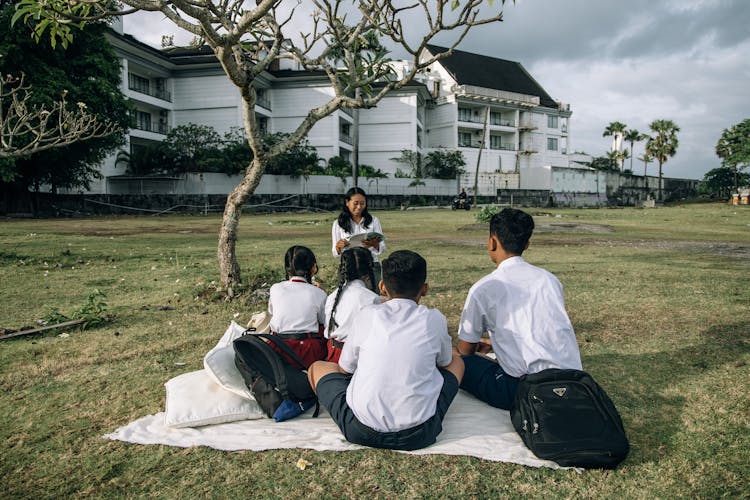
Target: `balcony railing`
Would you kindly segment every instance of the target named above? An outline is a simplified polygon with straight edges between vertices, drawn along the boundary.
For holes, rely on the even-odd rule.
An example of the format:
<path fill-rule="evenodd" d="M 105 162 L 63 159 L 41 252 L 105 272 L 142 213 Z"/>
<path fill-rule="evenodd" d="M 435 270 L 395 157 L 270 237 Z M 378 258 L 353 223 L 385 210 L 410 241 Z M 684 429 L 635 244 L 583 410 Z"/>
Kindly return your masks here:
<path fill-rule="evenodd" d="M 168 102 L 172 102 L 170 92 L 166 91 L 167 90 L 153 89 L 132 83 L 131 81 L 128 88 L 133 91 L 143 94 L 151 96 Z"/>
<path fill-rule="evenodd" d="M 506 120 L 500 119 L 495 118 L 495 119 L 491 118 L 490 120 L 490 124 L 493 125 L 503 126 L 510 127 L 515 127 L 515 125 L 514 121 L 510 120 Z"/>
<path fill-rule="evenodd" d="M 166 124 L 156 124 L 138 123 L 134 123 L 131 128 L 144 131 L 151 132 L 164 135 L 168 134 L 170 127 Z"/>
<path fill-rule="evenodd" d="M 458 121 L 464 122 L 477 123 L 483 123 L 483 119 L 475 118 L 470 115 L 465 115 L 459 114 L 458 119 Z"/>
<path fill-rule="evenodd" d="M 458 146 L 461 147 L 476 148 L 480 148 L 481 146 L 481 141 L 473 141 L 459 140 L 458 142 Z"/>
<path fill-rule="evenodd" d="M 490 143 L 490 149 L 496 150 L 515 151 L 515 147 L 513 145 L 507 144 L 494 144 Z"/>
<path fill-rule="evenodd" d="M 340 134 L 339 138 L 341 142 L 343 142 L 350 145 L 353 145 L 353 140 L 351 136 L 349 135 Z"/>

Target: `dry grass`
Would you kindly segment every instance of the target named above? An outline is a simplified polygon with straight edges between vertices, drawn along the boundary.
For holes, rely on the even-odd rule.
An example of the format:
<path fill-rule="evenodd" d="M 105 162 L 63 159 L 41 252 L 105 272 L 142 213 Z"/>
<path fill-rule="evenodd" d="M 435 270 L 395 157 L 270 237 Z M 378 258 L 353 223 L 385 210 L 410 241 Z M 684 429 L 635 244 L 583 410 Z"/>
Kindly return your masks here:
<path fill-rule="evenodd" d="M 615 471 L 551 471 L 461 457 L 411 456 L 376 450 L 340 453 L 287 450 L 254 453 L 132 445 L 104 440 L 100 436 L 143 415 L 164 411 L 164 382 L 175 375 L 202 368 L 202 356 L 216 341 L 236 312 L 245 322 L 259 306 L 211 301 L 206 291 L 216 279 L 215 248 L 218 217 L 104 218 L 76 220 L 4 221 L 0 229 L 0 328 L 29 325 L 55 308 L 65 313 L 80 307 L 93 287 L 105 292 L 115 323 L 82 333 L 71 329 L 68 339 L 49 334 L 0 342 L 0 461 L 4 497 L 98 496 L 329 497 L 516 496 L 551 497 L 691 497 L 746 496 L 750 409 L 748 363 L 750 356 L 750 286 L 750 210 L 722 205 L 696 205 L 647 210 L 532 210 L 540 227 L 525 258 L 554 272 L 565 285 L 567 305 L 581 346 L 584 365 L 607 390 L 621 411 L 632 445 L 631 456 Z M 492 269 L 484 251 L 486 229 L 472 229 L 473 212 L 437 210 L 378 213 L 387 235 L 389 250 L 408 248 L 422 253 L 428 261 L 431 292 L 424 303 L 442 309 L 454 332 L 468 286 Z M 318 256 L 323 284 L 333 285 L 336 264 L 330 254 L 330 214 L 245 216 L 238 246 L 245 279 L 255 283 L 280 277 L 283 251 L 292 243 L 308 244 Z M 315 465 L 303 472 L 292 465 L 302 455 Z M 611 232 L 590 230 L 605 225 Z"/>

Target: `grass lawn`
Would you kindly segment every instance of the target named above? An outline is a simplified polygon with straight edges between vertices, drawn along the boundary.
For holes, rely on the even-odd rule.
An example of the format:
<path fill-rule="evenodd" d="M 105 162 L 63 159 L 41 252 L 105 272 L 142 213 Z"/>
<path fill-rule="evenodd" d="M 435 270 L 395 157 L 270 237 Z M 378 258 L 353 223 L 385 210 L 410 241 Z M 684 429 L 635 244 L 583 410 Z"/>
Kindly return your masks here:
<path fill-rule="evenodd" d="M 237 313 L 241 323 L 266 306 L 246 296 L 230 304 L 213 298 L 217 278 L 216 245 L 219 217 L 134 217 L 55 220 L 5 220 L 0 223 L 0 328 L 29 326 L 55 309 L 66 315 L 81 307 L 94 288 L 103 291 L 114 322 L 95 329 L 42 334 L 0 341 L 0 472 L 3 498 L 70 496 L 236 497 L 291 498 L 319 495 L 326 497 L 636 497 L 747 497 L 750 455 L 750 208 L 710 204 L 648 209 L 555 210 L 530 208 L 538 227 L 524 258 L 555 273 L 565 286 L 567 306 L 580 344 L 584 367 L 603 385 L 621 412 L 632 446 L 628 459 L 615 471 L 555 471 L 453 456 L 408 456 L 390 451 L 324 452 L 289 450 L 258 452 L 223 452 L 210 449 L 135 445 L 103 439 L 102 435 L 145 415 L 164 411 L 164 382 L 177 375 L 202 368 L 202 359 Z M 472 283 L 493 269 L 485 250 L 487 228 L 475 225 L 474 212 L 428 209 L 377 212 L 388 239 L 388 250 L 413 249 L 427 258 L 431 294 L 423 302 L 445 313 L 454 335 L 465 295 Z M 283 253 L 291 244 L 306 244 L 317 254 L 321 271 L 318 279 L 331 291 L 337 266 L 330 253 L 330 229 L 335 213 L 243 216 L 237 248 L 244 280 L 257 287 L 283 278 Z M 302 472 L 293 465 L 300 456 L 315 464 Z"/>

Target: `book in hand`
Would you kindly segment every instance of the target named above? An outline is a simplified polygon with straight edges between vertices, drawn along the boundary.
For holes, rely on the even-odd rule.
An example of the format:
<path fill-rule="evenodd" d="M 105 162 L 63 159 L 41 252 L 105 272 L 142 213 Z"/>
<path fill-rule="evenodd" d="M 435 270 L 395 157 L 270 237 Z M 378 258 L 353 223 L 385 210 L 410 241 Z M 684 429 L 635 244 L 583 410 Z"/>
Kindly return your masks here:
<path fill-rule="evenodd" d="M 352 235 L 347 238 L 350 247 L 361 247 L 365 246 L 361 243 L 365 240 L 372 239 L 376 239 L 382 241 L 386 238 L 381 233 L 375 232 L 366 232 L 368 233 L 363 233 Z"/>

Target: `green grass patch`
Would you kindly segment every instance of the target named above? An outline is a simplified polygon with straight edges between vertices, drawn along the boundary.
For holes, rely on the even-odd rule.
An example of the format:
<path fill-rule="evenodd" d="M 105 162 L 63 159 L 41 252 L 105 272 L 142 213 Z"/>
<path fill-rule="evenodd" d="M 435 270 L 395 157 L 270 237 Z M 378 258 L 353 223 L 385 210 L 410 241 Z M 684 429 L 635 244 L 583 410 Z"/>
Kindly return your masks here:
<path fill-rule="evenodd" d="M 283 277 L 283 254 L 291 244 L 305 244 L 317 254 L 320 268 L 319 281 L 330 290 L 336 284 L 337 263 L 331 255 L 330 227 L 336 213 L 243 216 L 237 249 L 248 293 L 231 303 L 221 299 L 215 255 L 220 217 L 128 217 L 63 220 L 6 220 L 0 226 L 0 328 L 30 326 L 54 310 L 78 311 L 95 288 L 106 294 L 107 310 L 116 320 L 98 328 L 36 335 L 0 341 L 0 473 L 3 478 L 3 497 L 58 496 L 133 497 L 234 497 L 291 498 L 316 495 L 327 497 L 649 497 L 746 497 L 750 404 L 747 388 L 750 383 L 750 209 L 706 203 L 655 209 L 530 210 L 538 226 L 525 259 L 555 273 L 565 286 L 566 302 L 581 348 L 584 366 L 606 389 L 621 412 L 633 448 L 629 457 L 616 471 L 552 471 L 462 457 L 414 456 L 379 450 L 338 453 L 301 450 L 239 452 L 134 445 L 102 439 L 102 435 L 141 416 L 164 411 L 164 382 L 177 375 L 202 368 L 203 355 L 214 345 L 232 319 L 245 322 L 266 304 L 253 300 L 252 290 L 269 286 Z M 475 211 L 432 210 L 377 211 L 386 233 L 388 250 L 413 249 L 427 258 L 430 292 L 423 302 L 444 312 L 454 335 L 468 287 L 493 268 L 486 254 L 487 227 L 476 222 Z M 301 455 L 314 465 L 302 472 L 293 465 Z"/>

